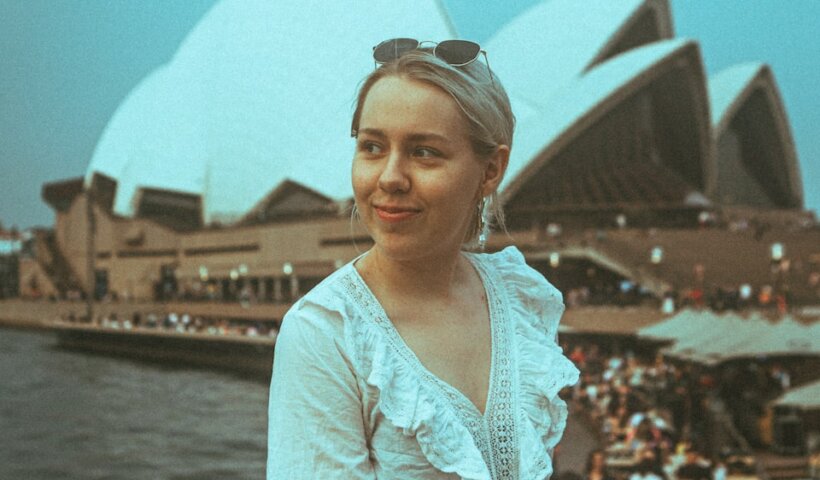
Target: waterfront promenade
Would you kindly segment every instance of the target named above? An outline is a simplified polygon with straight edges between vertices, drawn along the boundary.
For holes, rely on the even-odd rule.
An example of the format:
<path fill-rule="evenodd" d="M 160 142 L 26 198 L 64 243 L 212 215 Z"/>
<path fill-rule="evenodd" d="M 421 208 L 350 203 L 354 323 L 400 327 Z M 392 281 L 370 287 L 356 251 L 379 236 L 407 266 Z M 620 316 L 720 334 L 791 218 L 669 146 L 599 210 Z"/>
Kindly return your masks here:
<path fill-rule="evenodd" d="M 178 314 L 187 313 L 192 316 L 239 318 L 264 322 L 283 317 L 290 304 L 276 304 L 264 303 L 244 305 L 237 303 L 212 302 L 98 302 L 94 304 L 94 317 L 105 317 L 115 313 L 119 318 L 128 318 L 135 312 L 165 315 L 173 312 Z M 602 306 L 567 309 L 561 321 L 562 327 L 572 331 L 606 334 L 630 334 L 641 328 L 661 321 L 665 317 L 658 309 L 646 307 L 623 307 Z M 73 314 L 74 318 L 80 318 L 86 315 L 86 303 L 77 301 L 60 301 L 11 299 L 0 301 L 0 326 L 33 329 L 47 327 L 53 322 Z M 606 322 L 601 322 L 602 315 L 606 318 Z"/>
<path fill-rule="evenodd" d="M 180 314 L 187 313 L 192 316 L 235 318 L 264 321 L 273 318 L 281 318 L 290 306 L 289 304 L 260 304 L 244 306 L 238 303 L 196 302 L 96 302 L 94 306 L 94 317 L 105 317 L 115 313 L 119 318 L 128 318 L 135 312 L 163 315 L 173 312 Z M 55 321 L 69 317 L 80 318 L 86 315 L 87 304 L 79 301 L 61 301 L 12 299 L 0 301 L 0 325 L 5 326 L 32 329 L 47 327 Z"/>

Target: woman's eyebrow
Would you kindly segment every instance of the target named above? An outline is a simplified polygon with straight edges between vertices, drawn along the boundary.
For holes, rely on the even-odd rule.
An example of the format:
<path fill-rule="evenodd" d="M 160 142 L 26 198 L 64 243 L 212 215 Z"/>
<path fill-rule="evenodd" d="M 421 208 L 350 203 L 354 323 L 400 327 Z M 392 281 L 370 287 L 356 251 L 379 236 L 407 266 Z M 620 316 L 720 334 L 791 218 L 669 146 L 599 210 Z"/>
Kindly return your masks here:
<path fill-rule="evenodd" d="M 363 133 L 369 135 L 381 138 L 385 138 L 386 134 L 381 130 L 372 128 L 361 128 L 363 129 L 359 129 L 359 134 Z"/>
<path fill-rule="evenodd" d="M 428 132 L 424 133 L 412 133 L 403 138 L 405 141 L 414 142 L 423 142 L 434 141 L 448 143 L 447 137 L 435 133 Z M 386 138 L 387 136 L 383 130 L 375 128 L 363 128 L 359 130 L 359 134 L 365 134 L 380 138 Z"/>
<path fill-rule="evenodd" d="M 414 133 L 407 136 L 406 139 L 407 141 L 416 142 L 421 142 L 434 141 L 446 143 L 448 142 L 448 139 L 444 136 L 432 133 Z"/>

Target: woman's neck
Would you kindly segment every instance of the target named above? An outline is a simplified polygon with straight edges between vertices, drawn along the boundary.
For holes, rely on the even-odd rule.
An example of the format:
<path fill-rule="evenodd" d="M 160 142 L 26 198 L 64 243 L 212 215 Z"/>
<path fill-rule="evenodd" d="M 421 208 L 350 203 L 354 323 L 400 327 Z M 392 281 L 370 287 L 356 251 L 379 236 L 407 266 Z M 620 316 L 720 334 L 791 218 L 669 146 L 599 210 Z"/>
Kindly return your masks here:
<path fill-rule="evenodd" d="M 405 299 L 417 298 L 447 300 L 453 297 L 457 287 L 465 281 L 464 260 L 459 250 L 414 259 L 399 259 L 388 256 L 376 246 L 357 264 L 357 268 L 371 288 L 379 293 L 390 295 L 400 292 Z"/>

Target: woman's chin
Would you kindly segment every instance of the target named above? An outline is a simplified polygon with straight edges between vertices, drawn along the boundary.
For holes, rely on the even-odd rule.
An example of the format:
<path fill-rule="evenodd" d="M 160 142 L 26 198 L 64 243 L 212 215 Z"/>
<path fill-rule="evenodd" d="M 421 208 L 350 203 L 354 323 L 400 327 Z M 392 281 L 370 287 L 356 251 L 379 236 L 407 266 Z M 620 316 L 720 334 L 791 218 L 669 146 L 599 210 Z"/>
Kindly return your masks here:
<path fill-rule="evenodd" d="M 429 250 L 429 248 L 425 248 L 425 244 L 417 240 L 406 238 L 389 238 L 396 235 L 390 235 L 376 239 L 376 248 L 387 257 L 398 260 L 404 260 L 416 257 L 425 250 Z"/>
<path fill-rule="evenodd" d="M 456 252 L 460 249 L 461 245 L 454 245 L 449 249 L 442 241 L 441 236 L 431 238 L 408 234 L 384 233 L 374 237 L 375 247 L 382 255 L 392 260 L 405 261 L 434 257 L 438 257 L 447 251 L 452 251 Z"/>

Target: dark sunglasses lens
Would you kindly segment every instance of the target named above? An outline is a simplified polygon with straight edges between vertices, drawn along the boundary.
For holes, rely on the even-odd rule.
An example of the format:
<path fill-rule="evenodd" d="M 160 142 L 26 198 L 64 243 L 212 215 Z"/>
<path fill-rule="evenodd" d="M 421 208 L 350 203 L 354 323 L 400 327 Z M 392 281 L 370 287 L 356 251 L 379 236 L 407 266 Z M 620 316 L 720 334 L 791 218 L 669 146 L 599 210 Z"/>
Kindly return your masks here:
<path fill-rule="evenodd" d="M 462 40 L 447 40 L 438 44 L 435 49 L 435 55 L 442 60 L 451 65 L 461 65 L 466 64 L 476 59 L 480 51 L 480 46 L 474 42 Z"/>
<path fill-rule="evenodd" d="M 376 62 L 381 63 L 388 63 L 398 58 L 409 51 L 416 49 L 420 43 L 417 40 L 408 38 L 395 38 L 397 39 L 386 40 L 375 47 L 373 55 Z"/>

